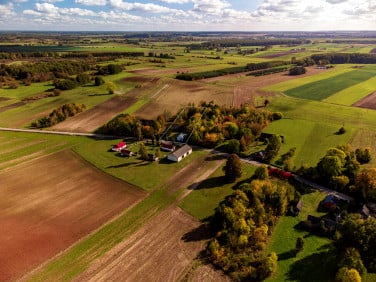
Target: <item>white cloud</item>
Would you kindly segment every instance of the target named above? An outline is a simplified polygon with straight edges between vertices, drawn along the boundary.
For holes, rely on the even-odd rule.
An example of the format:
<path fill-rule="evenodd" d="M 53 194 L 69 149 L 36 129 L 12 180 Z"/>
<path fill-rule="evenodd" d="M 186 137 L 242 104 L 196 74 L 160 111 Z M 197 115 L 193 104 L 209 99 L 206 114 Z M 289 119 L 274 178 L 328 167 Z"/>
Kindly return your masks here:
<path fill-rule="evenodd" d="M 191 0 L 194 4 L 194 6 L 193 10 L 197 12 L 211 14 L 220 14 L 223 10 L 223 9 L 231 7 L 231 6 L 227 1 L 221 0 Z"/>
<path fill-rule="evenodd" d="M 14 12 L 14 7 L 12 3 L 8 3 L 4 5 L 0 5 L 0 20 L 2 20 L 13 16 L 16 15 L 15 10 Z"/>
<path fill-rule="evenodd" d="M 331 4 L 338 4 L 347 2 L 349 0 L 327 0 L 325 1 Z"/>
<path fill-rule="evenodd" d="M 170 4 L 183 4 L 191 2 L 191 0 L 157 0 L 160 2 Z"/>
<path fill-rule="evenodd" d="M 75 0 L 75 3 L 88 6 L 105 6 L 107 4 L 107 0 Z"/>
<path fill-rule="evenodd" d="M 178 10 L 173 9 L 163 6 L 150 3 L 145 4 L 141 3 L 135 3 L 123 2 L 123 0 L 109 0 L 109 2 L 112 7 L 121 9 L 129 11 L 135 11 L 153 13 L 168 13 L 175 12 Z"/>

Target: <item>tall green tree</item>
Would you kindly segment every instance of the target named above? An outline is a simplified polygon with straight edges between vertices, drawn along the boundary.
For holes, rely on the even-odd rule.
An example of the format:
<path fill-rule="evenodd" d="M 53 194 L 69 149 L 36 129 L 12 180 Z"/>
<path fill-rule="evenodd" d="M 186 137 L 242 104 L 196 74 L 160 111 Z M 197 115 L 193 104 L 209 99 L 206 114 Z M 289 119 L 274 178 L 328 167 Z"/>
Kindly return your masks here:
<path fill-rule="evenodd" d="M 280 136 L 275 134 L 268 139 L 268 144 L 266 148 L 265 149 L 265 156 L 264 160 L 269 163 L 277 156 L 282 144 L 282 140 Z"/>
<path fill-rule="evenodd" d="M 237 178 L 241 177 L 242 173 L 242 164 L 240 159 L 239 156 L 235 154 L 231 154 L 228 158 L 226 162 L 226 164 L 223 169 L 224 170 L 226 179 L 227 179 L 232 182 L 234 182 Z"/>

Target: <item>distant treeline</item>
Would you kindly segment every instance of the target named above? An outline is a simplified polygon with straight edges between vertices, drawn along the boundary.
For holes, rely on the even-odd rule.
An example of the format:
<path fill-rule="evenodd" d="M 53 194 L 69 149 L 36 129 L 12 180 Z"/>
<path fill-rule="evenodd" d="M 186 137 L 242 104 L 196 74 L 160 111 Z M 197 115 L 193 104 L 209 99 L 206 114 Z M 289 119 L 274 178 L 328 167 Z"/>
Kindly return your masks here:
<path fill-rule="evenodd" d="M 332 64 L 376 64 L 376 54 L 372 54 L 350 53 L 332 53 L 330 54 L 316 54 L 311 56 L 311 57 L 315 62 L 317 64 L 325 64 L 329 63 Z"/>
<path fill-rule="evenodd" d="M 91 58 L 104 58 L 135 57 L 142 57 L 145 55 L 144 52 L 113 52 L 77 51 L 69 52 L 70 47 L 46 46 L 6 46 L 0 45 L 0 59 L 5 59 L 12 60 L 26 58 Z"/>
<path fill-rule="evenodd" d="M 227 38 L 223 39 L 213 40 L 209 41 L 198 44 L 193 44 L 189 45 L 190 49 L 212 49 L 220 47 L 229 47 L 250 46 L 261 46 L 284 45 L 298 45 L 310 43 L 310 40 L 300 39 L 286 39 L 282 38 L 278 39 L 236 39 Z"/>
<path fill-rule="evenodd" d="M 190 81 L 208 78 L 216 77 L 225 75 L 251 71 L 265 70 L 266 69 L 273 68 L 290 64 L 290 62 L 282 61 L 270 61 L 272 62 L 252 63 L 248 64 L 245 66 L 241 66 L 233 67 L 222 69 L 210 71 L 201 72 L 193 73 L 181 73 L 176 76 L 177 79 Z"/>
<path fill-rule="evenodd" d="M 326 41 L 329 43 L 342 44 L 376 44 L 376 39 L 335 39 L 334 40 L 330 40 Z"/>

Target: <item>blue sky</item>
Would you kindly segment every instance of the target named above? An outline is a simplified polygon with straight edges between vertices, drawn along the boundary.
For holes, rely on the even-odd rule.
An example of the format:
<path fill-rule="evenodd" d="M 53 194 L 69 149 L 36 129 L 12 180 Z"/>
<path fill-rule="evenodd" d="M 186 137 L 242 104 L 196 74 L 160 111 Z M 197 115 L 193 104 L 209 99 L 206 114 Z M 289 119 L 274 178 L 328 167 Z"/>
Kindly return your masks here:
<path fill-rule="evenodd" d="M 306 30 L 310 31 L 321 30 L 376 30 L 376 0 L 316 0 L 312 1 L 302 0 L 162 0 L 139 0 L 135 1 L 127 0 L 0 0 L 0 30 L 73 30 L 88 31 L 92 30 L 105 31 L 235 31 L 253 31 Z"/>

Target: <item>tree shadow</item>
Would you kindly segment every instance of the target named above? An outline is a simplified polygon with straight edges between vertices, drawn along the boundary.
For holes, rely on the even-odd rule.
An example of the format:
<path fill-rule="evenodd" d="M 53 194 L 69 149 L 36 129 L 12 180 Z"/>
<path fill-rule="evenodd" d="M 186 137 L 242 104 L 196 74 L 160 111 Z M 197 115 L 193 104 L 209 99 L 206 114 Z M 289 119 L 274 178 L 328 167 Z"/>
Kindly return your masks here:
<path fill-rule="evenodd" d="M 219 176 L 217 177 L 212 177 L 205 180 L 201 182 L 197 183 L 198 182 L 191 184 L 188 188 L 189 190 L 193 190 L 193 189 L 197 190 L 206 189 L 210 189 L 220 187 L 226 184 L 227 183 L 227 179 L 223 176 Z"/>
<path fill-rule="evenodd" d="M 280 254 L 278 254 L 278 261 L 286 260 L 292 258 L 296 257 L 296 250 L 294 249 L 287 251 Z"/>
<path fill-rule="evenodd" d="M 109 93 L 105 93 L 103 94 L 89 94 L 88 96 L 92 97 L 95 96 L 105 96 L 114 95 Z"/>
<path fill-rule="evenodd" d="M 301 259 L 292 264 L 288 273 L 287 274 L 287 280 L 291 280 L 301 282 L 315 282 L 320 281 L 324 282 L 328 281 L 333 281 L 334 279 L 333 275 L 336 269 L 336 261 L 334 252 L 330 251 L 323 251 L 325 252 L 315 253 Z"/>
<path fill-rule="evenodd" d="M 201 225 L 194 229 L 186 233 L 182 236 L 182 240 L 185 242 L 193 242 L 198 241 L 207 240 L 213 237 L 214 235 L 210 228 L 207 224 L 201 224 Z"/>
<path fill-rule="evenodd" d="M 129 163 L 125 163 L 117 165 L 114 165 L 106 167 L 107 169 L 114 168 L 129 167 L 129 166 L 138 165 L 136 166 L 140 165 L 140 162 L 131 162 Z"/>
<path fill-rule="evenodd" d="M 211 155 L 207 156 L 205 160 L 208 161 L 214 161 L 227 159 L 227 156 L 224 154 L 213 154 L 215 155 Z"/>

